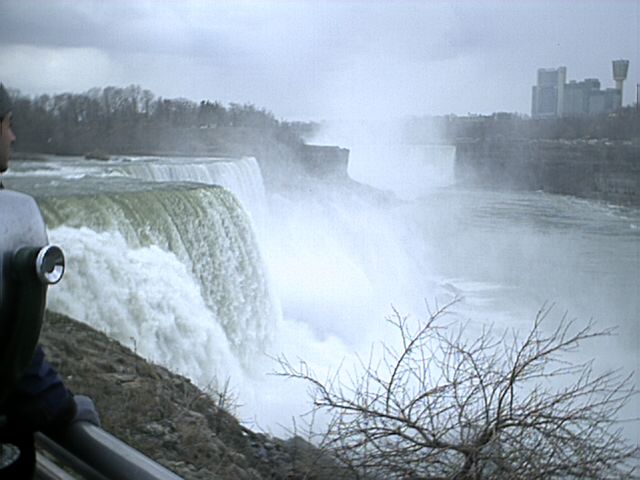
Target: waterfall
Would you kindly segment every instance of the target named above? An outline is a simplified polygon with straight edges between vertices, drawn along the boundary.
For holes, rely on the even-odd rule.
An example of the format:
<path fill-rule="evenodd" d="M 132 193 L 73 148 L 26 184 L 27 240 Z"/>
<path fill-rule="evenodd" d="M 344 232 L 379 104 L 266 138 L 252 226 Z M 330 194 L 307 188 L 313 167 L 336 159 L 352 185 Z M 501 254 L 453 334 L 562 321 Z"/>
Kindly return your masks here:
<path fill-rule="evenodd" d="M 189 377 L 202 388 L 230 376 L 244 404 L 242 418 L 254 418 L 274 430 L 308 408 L 305 387 L 263 374 L 274 369 L 261 352 L 302 359 L 322 378 L 332 378 L 339 363 L 347 370 L 369 354 L 371 343 L 381 341 L 396 348 L 384 317 L 392 308 L 415 317 L 426 315 L 425 303 L 442 305 L 458 295 L 453 318 L 469 321 L 465 334 L 473 335 L 488 323 L 514 330 L 525 328 L 543 301 L 560 301 L 557 308 L 621 325 L 623 341 L 592 351 L 614 367 L 637 364 L 637 274 L 639 214 L 636 209 L 621 209 L 539 193 L 496 192 L 450 187 L 453 150 L 434 147 L 433 163 L 442 167 L 432 176 L 422 162 L 415 172 L 372 156 L 370 170 L 364 157 L 355 157 L 353 172 L 368 173 L 372 184 L 401 193 L 402 202 L 377 202 L 342 184 L 292 182 L 291 187 L 269 192 L 268 236 L 258 239 L 246 211 L 254 208 L 242 190 L 257 181 L 257 208 L 265 206 L 259 169 L 252 158 L 237 162 L 204 159 L 115 159 L 106 163 L 48 157 L 41 161 L 17 162 L 3 179 L 6 187 L 35 195 L 48 223 L 50 240 L 62 246 L 69 263 L 64 280 L 49 290 L 49 307 L 99 328 L 140 354 Z M 227 189 L 204 184 L 222 182 L 222 170 L 228 169 Z M 611 357 L 609 346 L 614 344 L 620 353 Z"/>
<path fill-rule="evenodd" d="M 138 324 L 135 328 L 121 329 L 118 340 L 131 344 L 130 336 L 140 343 L 144 332 L 151 329 L 143 325 L 154 320 L 139 315 L 190 316 L 192 310 L 200 316 L 204 307 L 210 312 L 211 322 L 219 325 L 231 349 L 243 365 L 248 365 L 257 353 L 264 350 L 278 316 L 263 267 L 263 263 L 247 216 L 234 196 L 224 188 L 191 184 L 159 183 L 150 188 L 105 193 L 47 196 L 38 200 L 54 241 L 59 241 L 70 258 L 68 277 L 51 297 L 50 308 L 71 314 L 86 322 L 108 330 L 115 317 Z M 177 328 L 162 335 L 181 336 L 184 328 L 193 330 L 188 317 L 173 320 Z M 171 350 L 172 339 L 160 339 L 157 356 L 164 350 Z M 124 304 L 111 301 L 108 297 L 121 291 Z M 194 308 L 168 307 L 174 301 Z M 198 343 L 201 336 L 195 332 L 189 341 Z M 157 287 L 168 298 L 158 299 Z M 203 300 L 199 303 L 188 299 L 193 295 Z M 183 355 L 189 355 L 189 346 L 181 348 Z M 143 309 L 137 302 L 147 302 Z M 194 281 L 184 280 L 191 275 Z M 136 293 L 141 287 L 143 295 Z"/>
<path fill-rule="evenodd" d="M 329 373 L 332 363 L 326 359 L 342 359 L 361 352 L 385 325 L 381 315 L 393 300 L 402 307 L 409 298 L 423 294 L 425 283 L 415 272 L 422 264 L 404 255 L 403 216 L 396 217 L 396 206 L 374 207 L 368 200 L 344 186 L 304 184 L 269 194 L 269 233 L 262 238 L 255 227 L 256 211 L 267 208 L 260 173 L 255 159 L 241 159 L 236 163 L 214 159 L 122 158 L 99 162 L 49 157 L 41 162 L 22 163 L 7 180 L 9 187 L 31 193 L 38 201 L 48 226 L 51 241 L 62 246 L 69 262 L 64 281 L 50 290 L 48 307 L 96 327 L 144 356 L 190 378 L 202 388 L 230 376 L 233 385 L 241 389 L 247 416 L 255 416 L 270 427 L 287 424 L 291 416 L 307 408 L 303 387 L 282 386 L 282 379 L 264 375 L 273 368 L 262 352 L 308 360 L 316 371 Z M 225 183 L 231 191 L 208 183 Z M 420 242 L 407 238 L 413 248 Z M 245 210 L 254 212 L 251 219 Z"/>
<path fill-rule="evenodd" d="M 132 162 L 118 169 L 123 173 L 146 181 L 163 182 L 193 182 L 211 185 L 219 185 L 233 192 L 252 219 L 255 227 L 261 229 L 264 224 L 266 216 L 266 209 L 265 190 L 259 165 L 254 157 L 244 157 L 240 159 L 232 159 L 184 158 L 167 160 L 157 159 L 144 159 Z"/>
<path fill-rule="evenodd" d="M 48 308 L 86 323 L 130 348 L 143 357 L 191 379 L 202 388 L 215 388 L 229 377 L 236 381 L 244 375 L 239 359 L 228 339 L 225 331 L 207 306 L 201 294 L 200 286 L 186 266 L 172 253 L 155 246 L 131 248 L 120 232 L 97 232 L 85 227 L 77 228 L 63 226 L 50 230 L 50 240 L 64 248 L 68 268 L 62 282 L 49 290 Z"/>

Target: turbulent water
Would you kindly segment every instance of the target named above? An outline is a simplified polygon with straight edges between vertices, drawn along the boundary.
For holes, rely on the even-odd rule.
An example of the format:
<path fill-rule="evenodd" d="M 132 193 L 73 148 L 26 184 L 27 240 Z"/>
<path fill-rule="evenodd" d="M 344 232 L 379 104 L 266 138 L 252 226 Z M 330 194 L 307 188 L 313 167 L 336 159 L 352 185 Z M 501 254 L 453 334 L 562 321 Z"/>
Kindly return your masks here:
<path fill-rule="evenodd" d="M 121 159 L 104 164 L 73 158 L 50 158 L 43 161 L 18 162 L 7 180 L 8 187 L 27 191 L 36 197 L 50 231 L 51 240 L 62 245 L 66 253 L 68 266 L 64 282 L 50 293 L 49 308 L 89 323 L 144 355 L 194 379 L 203 387 L 242 374 L 269 343 L 279 316 L 277 304 L 271 294 L 249 214 L 251 207 L 257 213 L 264 209 L 264 192 L 258 166 L 254 159 L 227 161 L 195 159 L 154 160 L 145 158 Z M 199 173 L 204 183 L 193 183 Z M 246 209 L 239 203 L 238 198 L 243 198 Z"/>
<path fill-rule="evenodd" d="M 598 366 L 632 370 L 640 368 L 639 346 L 640 280 L 640 210 L 542 193 L 493 192 L 454 185 L 452 149 L 442 147 L 352 147 L 351 177 L 395 193 L 402 201 L 378 204 L 343 185 L 300 182 L 299 187 L 266 194 L 255 159 L 120 158 L 105 163 L 54 157 L 14 163 L 4 185 L 35 195 L 49 224 L 51 239 L 63 246 L 69 262 L 65 281 L 50 290 L 50 307 L 101 329 L 144 355 L 188 376 L 204 388 L 229 377 L 245 405 L 240 415 L 262 427 L 279 431 L 278 425 L 290 425 L 291 416 L 309 410 L 304 388 L 264 374 L 275 368 L 265 354 L 304 358 L 321 376 L 357 353 L 367 354 L 370 344 L 388 338 L 384 320 L 393 306 L 403 313 L 425 315 L 425 304 L 460 298 L 454 313 L 469 321 L 470 331 L 488 322 L 501 327 L 527 328 L 543 303 L 556 303 L 552 322 L 566 312 L 583 323 L 592 318 L 601 326 L 618 325 L 620 335 L 587 349 Z M 629 414 L 639 411 L 635 402 Z"/>

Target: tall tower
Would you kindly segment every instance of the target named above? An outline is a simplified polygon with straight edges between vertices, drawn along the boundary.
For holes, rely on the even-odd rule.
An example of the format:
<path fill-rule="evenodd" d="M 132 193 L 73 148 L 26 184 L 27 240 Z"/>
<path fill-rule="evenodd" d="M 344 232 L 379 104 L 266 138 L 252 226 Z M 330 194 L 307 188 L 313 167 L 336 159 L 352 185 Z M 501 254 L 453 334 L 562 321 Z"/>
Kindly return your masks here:
<path fill-rule="evenodd" d="M 629 64 L 629 60 L 615 60 L 612 62 L 613 70 L 613 77 L 616 83 L 616 89 L 620 92 L 620 96 L 622 100 L 623 86 L 623 82 L 627 77 Z"/>

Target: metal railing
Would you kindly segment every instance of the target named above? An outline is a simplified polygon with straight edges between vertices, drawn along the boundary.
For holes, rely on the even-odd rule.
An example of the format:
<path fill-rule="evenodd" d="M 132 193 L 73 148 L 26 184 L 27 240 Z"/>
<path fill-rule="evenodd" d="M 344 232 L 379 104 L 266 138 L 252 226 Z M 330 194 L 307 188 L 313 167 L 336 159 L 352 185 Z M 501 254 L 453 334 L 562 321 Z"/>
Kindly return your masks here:
<path fill-rule="evenodd" d="M 40 433 L 36 433 L 36 446 L 48 455 L 38 455 L 37 461 L 36 478 L 46 480 L 60 480 L 74 477 L 59 467 L 65 467 L 83 479 L 96 480 L 180 480 L 180 477 L 122 441 L 100 428 L 88 422 L 80 421 L 72 424 L 62 432 L 53 438 Z M 61 471 L 68 476 L 59 476 Z M 46 457 L 52 457 L 53 461 Z"/>

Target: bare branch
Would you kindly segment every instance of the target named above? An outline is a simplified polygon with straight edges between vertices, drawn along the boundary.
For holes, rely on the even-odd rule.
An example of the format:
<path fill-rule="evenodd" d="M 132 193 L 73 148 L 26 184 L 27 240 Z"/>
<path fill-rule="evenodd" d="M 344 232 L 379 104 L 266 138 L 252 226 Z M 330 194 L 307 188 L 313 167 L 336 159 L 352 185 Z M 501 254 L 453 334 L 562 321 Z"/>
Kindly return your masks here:
<path fill-rule="evenodd" d="M 616 416 L 636 393 L 630 377 L 615 371 L 595 372 L 592 363 L 571 363 L 567 354 L 575 352 L 579 344 L 611 334 L 611 330 L 596 330 L 591 322 L 581 328 L 565 316 L 549 331 L 542 328 L 552 308 L 545 305 L 540 309 L 529 332 L 521 340 L 516 334 L 495 336 L 491 328 L 484 328 L 477 338 L 469 340 L 464 333 L 464 326 L 443 328 L 439 323 L 451 304 L 441 308 L 436 307 L 425 321 L 411 319 L 394 310 L 387 320 L 398 331 L 400 350 L 385 343 L 351 374 L 347 383 L 336 373 L 324 382 L 318 380 L 303 361 L 296 368 L 284 357 L 279 358 L 282 375 L 308 382 L 314 401 L 314 409 L 329 411 L 331 419 L 320 443 L 359 478 L 422 478 L 473 479 L 496 478 L 634 478 L 639 451 L 625 440 L 616 423 Z"/>

